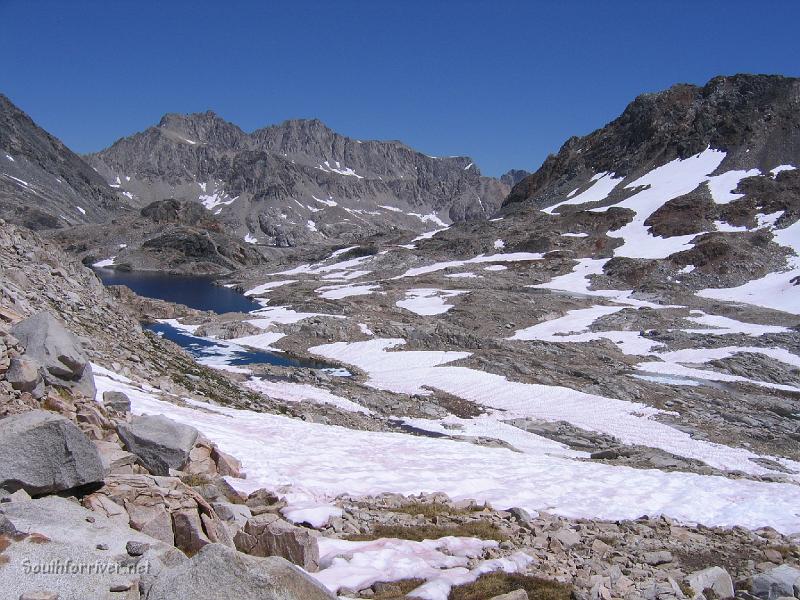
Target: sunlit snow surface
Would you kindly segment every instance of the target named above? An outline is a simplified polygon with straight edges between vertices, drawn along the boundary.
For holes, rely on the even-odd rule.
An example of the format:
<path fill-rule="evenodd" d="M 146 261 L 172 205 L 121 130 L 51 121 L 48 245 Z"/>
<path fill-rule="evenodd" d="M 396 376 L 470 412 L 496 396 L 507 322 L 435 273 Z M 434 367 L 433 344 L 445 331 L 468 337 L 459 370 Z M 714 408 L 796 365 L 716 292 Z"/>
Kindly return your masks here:
<path fill-rule="evenodd" d="M 230 480 L 239 489 L 252 490 L 262 487 L 289 490 L 290 511 L 294 505 L 312 511 L 315 502 L 321 512 L 330 512 L 329 503 L 337 494 L 371 495 L 389 491 L 405 494 L 441 491 L 456 499 L 473 498 L 500 508 L 519 506 L 529 510 L 547 510 L 567 516 L 612 519 L 635 518 L 642 514 L 665 514 L 680 520 L 715 525 L 741 525 L 752 528 L 769 525 L 783 532 L 800 532 L 800 486 L 623 467 L 575 460 L 575 452 L 565 449 L 560 456 L 554 443 L 550 453 L 516 452 L 455 441 L 393 433 L 360 431 L 313 423 L 270 414 L 203 405 L 200 411 L 192 403 L 183 407 L 157 400 L 152 389 L 143 389 L 97 365 L 95 369 L 99 395 L 114 389 L 129 394 L 134 414 L 161 414 L 197 427 L 224 451 L 239 457 L 248 476 L 246 480 Z M 608 420 L 618 419 L 619 410 L 610 410 Z M 609 407 L 597 406 L 597 412 L 606 412 Z"/>
<path fill-rule="evenodd" d="M 625 186 L 626 189 L 645 188 L 613 206 L 633 210 L 635 215 L 632 221 L 619 229 L 608 232 L 609 237 L 620 238 L 624 243 L 614 251 L 614 256 L 634 258 L 665 258 L 674 253 L 691 248 L 691 241 L 696 235 L 675 236 L 666 238 L 652 235 L 644 222 L 657 210 L 669 200 L 691 192 L 702 183 L 709 180 L 709 176 L 720 164 L 725 156 L 725 152 L 708 149 L 684 160 L 676 159 L 649 172 L 645 175 Z M 728 184 L 732 184 L 735 178 L 728 178 L 718 184 L 718 193 L 722 194 Z M 596 212 L 605 211 L 608 207 L 591 209 Z"/>
<path fill-rule="evenodd" d="M 449 299 L 465 293 L 463 290 L 443 290 L 428 288 L 414 288 L 406 291 L 405 298 L 396 302 L 397 306 L 419 315 L 425 316 L 429 316 L 442 314 L 450 310 L 454 306 L 445 302 Z"/>
<path fill-rule="evenodd" d="M 694 439 L 690 435 L 651 418 L 662 412 L 647 405 L 590 394 L 564 387 L 514 382 L 502 376 L 465 367 L 447 364 L 471 356 L 468 352 L 389 350 L 404 345 L 403 339 L 377 339 L 350 343 L 342 342 L 309 348 L 312 353 L 360 368 L 368 374 L 366 385 L 384 390 L 412 395 L 429 395 L 432 388 L 492 409 L 503 411 L 500 419 L 531 417 L 551 421 L 566 421 L 581 428 L 616 436 L 622 443 L 659 448 L 685 457 L 699 459 L 719 469 L 735 469 L 754 474 L 765 474 L 770 472 L 752 461 L 758 456 L 749 451 Z M 777 458 L 781 462 L 800 470 L 800 463 Z"/>
<path fill-rule="evenodd" d="M 592 178 L 592 185 L 586 190 L 576 196 L 570 197 L 575 190 L 568 196 L 570 198 L 543 210 L 549 214 L 554 214 L 556 209 L 566 205 L 578 205 L 602 200 L 606 198 L 609 194 L 624 178 L 615 178 L 613 173 L 604 172 L 596 175 Z"/>
<path fill-rule="evenodd" d="M 761 278 L 750 281 L 738 287 L 726 288 L 710 288 L 699 291 L 697 295 L 702 297 L 735 302 L 742 302 L 779 310 L 794 314 L 800 314 L 800 285 L 796 281 L 800 274 L 800 258 L 796 255 L 788 258 L 788 268 L 781 272 L 771 273 Z M 800 252 L 800 220 L 783 229 L 774 229 L 772 233 L 777 244 L 793 249 L 795 253 Z"/>

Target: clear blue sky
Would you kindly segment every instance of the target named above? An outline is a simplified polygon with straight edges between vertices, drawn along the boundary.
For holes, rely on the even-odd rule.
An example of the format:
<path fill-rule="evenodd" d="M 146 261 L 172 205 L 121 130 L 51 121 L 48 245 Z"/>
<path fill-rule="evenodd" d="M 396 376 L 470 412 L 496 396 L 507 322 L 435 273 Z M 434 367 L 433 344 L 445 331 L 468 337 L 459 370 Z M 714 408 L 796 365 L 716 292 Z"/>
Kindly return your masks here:
<path fill-rule="evenodd" d="M 617 116 L 634 96 L 680 82 L 703 83 L 716 74 L 755 72 L 800 76 L 800 1 L 779 1 L 529 1 L 297 1 L 293 2 L 173 0 L 0 0 L 0 89 L 39 123 L 78 152 L 94 151 L 157 122 L 165 112 L 214 111 L 248 131 L 289 118 L 316 117 L 342 133 L 361 139 L 399 139 L 431 155 L 469 154 L 487 174 L 497 175 L 512 167 L 534 170 L 570 136 L 588 133 Z"/>

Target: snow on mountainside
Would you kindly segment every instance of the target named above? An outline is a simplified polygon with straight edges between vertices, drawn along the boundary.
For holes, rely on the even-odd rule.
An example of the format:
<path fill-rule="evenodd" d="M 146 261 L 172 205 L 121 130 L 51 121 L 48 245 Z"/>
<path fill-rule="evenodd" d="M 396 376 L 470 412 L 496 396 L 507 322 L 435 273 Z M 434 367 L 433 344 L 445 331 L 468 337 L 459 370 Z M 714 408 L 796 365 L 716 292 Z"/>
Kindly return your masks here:
<path fill-rule="evenodd" d="M 429 157 L 395 141 L 358 141 L 336 133 L 317 120 L 293 120 L 247 133 L 210 112 L 188 115 L 167 114 L 157 126 L 118 141 L 109 148 L 86 158 L 113 185 L 141 204 L 168 197 L 199 202 L 241 234 L 267 245 L 292 246 L 313 242 L 358 238 L 396 226 L 415 231 L 429 231 L 431 223 L 483 219 L 495 212 L 510 188 L 504 182 L 481 175 L 469 157 Z"/>
<path fill-rule="evenodd" d="M 800 80 L 774 76 L 739 75 L 715 78 L 703 87 L 677 85 L 662 93 L 641 96 L 631 103 L 619 118 L 588 136 L 568 140 L 557 155 L 549 157 L 538 171 L 517 184 L 503 205 L 507 219 L 535 222 L 541 234 L 539 241 L 550 249 L 568 249 L 580 257 L 596 259 L 594 273 L 617 279 L 644 291 L 660 291 L 684 286 L 704 297 L 750 303 L 800 314 L 797 220 L 800 216 L 800 176 L 795 168 L 800 164 Z M 547 229 L 573 238 L 556 241 Z"/>

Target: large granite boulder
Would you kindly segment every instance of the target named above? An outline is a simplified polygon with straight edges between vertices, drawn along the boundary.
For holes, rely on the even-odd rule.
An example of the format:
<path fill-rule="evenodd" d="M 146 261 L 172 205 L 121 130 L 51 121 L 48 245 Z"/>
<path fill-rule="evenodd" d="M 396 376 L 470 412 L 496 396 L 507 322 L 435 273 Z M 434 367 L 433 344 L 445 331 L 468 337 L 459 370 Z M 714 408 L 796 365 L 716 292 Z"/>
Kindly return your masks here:
<path fill-rule="evenodd" d="M 786 564 L 774 568 L 764 573 L 753 576 L 751 582 L 751 593 L 755 596 L 764 600 L 776 600 L 783 597 L 800 597 L 800 569 Z"/>
<path fill-rule="evenodd" d="M 25 392 L 29 392 L 35 398 L 39 399 L 44 395 L 45 391 L 44 380 L 41 374 L 41 366 L 38 362 L 31 358 L 23 356 L 10 359 L 8 369 L 6 373 L 6 379 L 11 385 L 13 389 Z"/>
<path fill-rule="evenodd" d="M 259 558 L 245 555 L 219 544 L 210 544 L 203 547 L 191 560 L 162 571 L 153 583 L 148 595 L 148 600 L 195 600 L 199 598 L 212 598 L 216 600 L 332 600 L 334 596 L 315 580 L 287 561 L 278 557 Z"/>
<path fill-rule="evenodd" d="M 122 414 L 130 413 L 131 407 L 131 402 L 127 395 L 118 391 L 105 391 L 102 397 L 103 405 L 107 410 Z"/>
<path fill-rule="evenodd" d="M 195 428 L 178 423 L 162 415 L 133 416 L 130 422 L 120 424 L 118 428 L 119 435 L 128 450 L 140 458 L 142 463 L 152 474 L 164 476 L 168 475 L 170 469 L 181 470 L 186 464 L 199 434 Z"/>
<path fill-rule="evenodd" d="M 88 484 L 102 481 L 104 474 L 103 466 L 96 447 L 76 425 L 62 416 L 44 410 L 36 410 L 5 417 L 0 422 L 0 487 L 10 491 L 24 489 L 28 494 L 36 495 L 63 491 Z"/>
<path fill-rule="evenodd" d="M 78 338 L 64 327 L 62 323 L 49 312 L 39 312 L 15 324 L 11 331 L 25 349 L 25 354 L 43 366 L 47 383 L 69 387 L 93 398 L 96 392 L 91 366 Z"/>
<path fill-rule="evenodd" d="M 717 566 L 713 566 L 693 573 L 687 576 L 685 580 L 696 596 L 701 594 L 708 589 L 712 589 L 716 598 L 732 598 L 735 592 L 731 577 L 725 569 Z"/>
<path fill-rule="evenodd" d="M 244 527 L 235 534 L 234 542 L 238 550 L 253 556 L 280 556 L 299 566 L 303 567 L 306 571 L 317 571 L 319 567 L 319 551 L 317 541 L 309 530 L 293 525 L 283 520 L 277 514 L 265 513 L 248 519 Z"/>

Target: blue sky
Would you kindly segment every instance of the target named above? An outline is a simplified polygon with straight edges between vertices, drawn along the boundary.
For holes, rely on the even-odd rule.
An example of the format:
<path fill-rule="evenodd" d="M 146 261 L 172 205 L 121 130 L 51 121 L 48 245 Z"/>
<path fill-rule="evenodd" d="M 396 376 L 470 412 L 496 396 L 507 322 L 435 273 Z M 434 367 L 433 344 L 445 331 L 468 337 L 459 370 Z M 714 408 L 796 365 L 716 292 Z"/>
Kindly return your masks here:
<path fill-rule="evenodd" d="M 359 139 L 399 139 L 430 155 L 470 154 L 486 174 L 498 175 L 510 168 L 535 169 L 570 136 L 586 134 L 616 117 L 633 97 L 680 82 L 703 83 L 716 74 L 755 72 L 800 76 L 800 2 L 681 1 L 527 2 L 422 1 L 254 1 L 0 0 L 0 90 L 44 127 L 78 152 L 90 152 L 157 122 L 163 113 L 213 110 L 248 131 L 289 118 L 319 118 L 336 130 Z"/>

